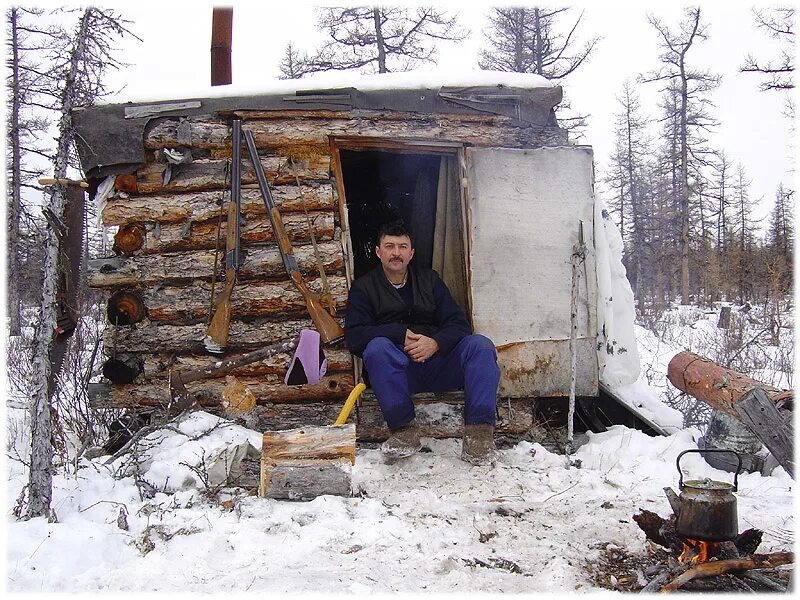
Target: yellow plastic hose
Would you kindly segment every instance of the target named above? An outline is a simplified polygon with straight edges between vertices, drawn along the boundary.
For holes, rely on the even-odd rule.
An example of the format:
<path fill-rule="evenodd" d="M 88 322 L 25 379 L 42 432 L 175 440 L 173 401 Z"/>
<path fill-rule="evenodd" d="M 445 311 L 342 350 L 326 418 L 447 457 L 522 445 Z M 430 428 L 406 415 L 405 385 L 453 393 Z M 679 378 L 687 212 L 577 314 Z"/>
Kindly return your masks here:
<path fill-rule="evenodd" d="M 358 383 L 353 389 L 348 397 L 337 418 L 334 423 L 335 426 L 342 425 L 346 422 L 355 404 L 362 392 L 366 389 L 366 385 L 363 383 Z"/>

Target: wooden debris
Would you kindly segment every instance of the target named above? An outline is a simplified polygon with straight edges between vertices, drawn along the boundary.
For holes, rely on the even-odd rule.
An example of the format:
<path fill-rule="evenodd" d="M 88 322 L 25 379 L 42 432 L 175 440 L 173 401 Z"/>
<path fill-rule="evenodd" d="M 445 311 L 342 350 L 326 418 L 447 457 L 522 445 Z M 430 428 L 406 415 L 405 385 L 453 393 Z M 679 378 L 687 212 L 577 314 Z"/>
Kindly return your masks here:
<path fill-rule="evenodd" d="M 676 590 L 693 579 L 710 577 L 736 571 L 767 569 L 794 563 L 794 557 L 793 552 L 777 552 L 772 554 L 760 555 L 755 555 L 745 558 L 704 562 L 689 568 L 661 588 L 661 592 L 671 592 Z"/>

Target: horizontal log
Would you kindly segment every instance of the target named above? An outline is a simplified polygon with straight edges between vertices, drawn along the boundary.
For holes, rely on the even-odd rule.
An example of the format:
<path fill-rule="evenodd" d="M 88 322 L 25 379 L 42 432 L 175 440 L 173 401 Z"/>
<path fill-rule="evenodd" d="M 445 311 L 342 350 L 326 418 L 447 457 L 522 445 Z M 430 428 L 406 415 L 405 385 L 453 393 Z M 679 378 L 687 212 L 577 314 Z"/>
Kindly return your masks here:
<path fill-rule="evenodd" d="M 355 447 L 356 441 L 355 424 L 347 424 L 338 426 L 309 426 L 285 430 L 273 431 L 264 431 L 262 439 L 262 464 L 273 464 L 288 460 L 317 459 L 347 459 L 352 465 L 355 461 Z"/>
<path fill-rule="evenodd" d="M 255 378 L 245 378 L 239 379 L 255 397 L 257 404 L 280 403 L 329 402 L 340 405 L 354 386 L 352 373 L 335 373 L 325 376 L 319 383 L 293 386 L 286 386 L 280 376 L 266 376 Z M 167 406 L 170 401 L 169 383 L 166 379 L 160 383 L 118 385 L 92 384 L 89 401 L 91 406 L 99 408 L 138 408 L 143 409 Z M 226 383 L 224 379 L 212 379 L 188 383 L 186 388 L 201 407 L 211 409 L 221 405 L 222 393 Z"/>
<path fill-rule="evenodd" d="M 211 362 L 219 359 L 208 355 L 190 355 L 158 354 L 152 355 L 138 354 L 144 365 L 139 382 L 145 383 L 164 380 L 168 375 L 170 369 L 176 369 L 182 371 L 191 371 L 203 368 Z M 256 377 L 267 375 L 278 375 L 283 377 L 287 371 L 292 357 L 288 352 L 260 360 L 231 371 L 231 374 L 241 378 Z M 325 348 L 324 352 L 327 362 L 327 373 L 350 372 L 353 367 L 351 354 L 345 348 Z"/>
<path fill-rule="evenodd" d="M 300 318 L 307 314 L 305 299 L 290 280 L 269 283 L 257 282 L 243 282 L 237 283 L 231 296 L 232 318 L 241 319 L 251 317 Z M 158 323 L 186 324 L 205 322 L 210 310 L 211 283 L 198 281 L 191 285 L 178 287 L 164 286 L 146 288 L 141 294 L 150 320 Z M 330 276 L 328 280 L 334 305 L 340 311 L 345 308 L 348 296 L 347 279 L 342 276 Z M 317 294 L 322 294 L 322 280 L 319 278 L 305 281 L 309 289 Z M 216 285 L 215 298 L 219 299 L 224 286 L 224 280 Z"/>
<path fill-rule="evenodd" d="M 259 496 L 275 499 L 288 500 L 310 500 L 322 495 L 333 495 L 347 497 L 352 495 L 352 465 L 345 459 L 333 460 L 296 460 L 266 465 L 262 463 Z"/>
<path fill-rule="evenodd" d="M 190 283 L 196 280 L 211 281 L 216 263 L 219 279 L 224 273 L 224 261 L 222 252 L 218 256 L 215 250 L 195 251 L 107 258 L 89 261 L 88 280 L 90 287 L 101 288 L 136 287 L 170 283 Z M 286 278 L 286 272 L 277 246 L 245 248 L 244 262 L 236 275 L 239 281 Z M 344 268 L 343 252 L 340 241 L 332 240 L 318 243 L 317 247 L 326 275 L 341 274 Z M 301 272 L 306 276 L 316 276 L 318 272 L 313 246 L 309 244 L 298 245 L 292 247 Z"/>
<path fill-rule="evenodd" d="M 466 121 L 455 116 L 429 115 L 407 115 L 401 120 L 381 119 L 381 113 L 362 112 L 361 115 L 345 119 L 301 119 L 293 118 L 248 121 L 246 128 L 252 131 L 258 148 L 281 148 L 285 153 L 298 146 L 316 149 L 323 153 L 329 144 L 329 136 L 355 136 L 389 138 L 395 140 L 445 140 L 458 141 L 475 146 L 532 147 L 542 144 L 543 136 L 554 136 L 558 131 L 548 131 L 500 116 L 488 117 L 479 121 Z M 177 130 L 179 125 L 187 123 L 192 130 L 192 145 L 205 148 L 230 146 L 229 129 L 225 123 L 200 117 L 183 120 L 173 119 L 163 119 L 145 134 L 145 148 L 156 149 L 179 145 Z"/>
<path fill-rule="evenodd" d="M 104 347 L 109 348 L 116 347 L 118 352 L 147 353 L 206 354 L 203 340 L 206 334 L 206 324 L 180 325 L 148 325 L 146 326 L 107 328 L 104 333 Z M 246 322 L 231 320 L 228 344 L 228 352 L 233 353 L 257 349 L 265 345 L 296 337 L 302 329 L 314 329 L 313 322 L 309 319 L 270 321 L 262 319 L 256 319 Z"/>
<path fill-rule="evenodd" d="M 117 197 L 107 200 L 100 216 L 105 227 L 117 226 L 129 222 L 141 222 L 156 221 L 164 223 L 171 223 L 188 221 L 199 222 L 217 219 L 221 216 L 225 216 L 229 194 L 226 189 L 211 191 L 193 191 L 168 195 L 137 196 Z M 336 199 L 333 187 L 330 183 L 316 186 L 307 186 L 285 185 L 272 187 L 271 191 L 276 205 L 282 213 L 303 212 L 303 202 L 307 211 L 332 210 L 336 209 Z M 258 189 L 243 189 L 241 196 L 241 212 L 246 215 L 265 213 L 264 204 Z"/>
<path fill-rule="evenodd" d="M 734 403 L 751 389 L 761 388 L 775 401 L 786 397 L 787 391 L 760 382 L 740 373 L 717 364 L 710 360 L 688 351 L 684 351 L 675 355 L 669 362 L 667 376 L 670 382 L 678 389 L 737 419 L 740 417 L 734 407 Z"/>
<path fill-rule="evenodd" d="M 115 189 L 130 194 L 152 194 L 169 192 L 173 193 L 206 190 L 224 190 L 229 188 L 228 175 L 229 161 L 225 159 L 201 159 L 188 164 L 171 167 L 171 177 L 165 185 L 165 174 L 167 165 L 163 163 L 147 163 L 134 174 L 117 175 Z M 260 157 L 268 181 L 272 186 L 291 185 L 296 183 L 296 176 L 302 182 L 330 182 L 330 156 L 320 154 L 311 161 L 301 161 L 293 171 L 289 159 L 284 156 L 274 156 Z M 241 181 L 244 185 L 256 183 L 255 173 L 248 160 L 243 160 Z"/>
<path fill-rule="evenodd" d="M 140 252 L 144 254 L 160 254 L 166 252 L 212 249 L 218 247 L 218 235 L 220 240 L 221 248 L 225 247 L 226 222 L 206 221 L 197 223 L 188 222 L 180 224 L 149 225 L 146 229 L 144 245 Z M 265 215 L 252 216 L 240 225 L 240 237 L 242 249 L 247 252 L 247 245 L 273 243 L 275 239 L 270 221 Z M 305 215 L 296 213 L 288 213 L 282 217 L 284 228 L 292 243 L 306 243 L 310 241 L 311 235 Z M 318 242 L 334 239 L 334 213 L 329 211 L 315 211 L 308 214 Z"/>

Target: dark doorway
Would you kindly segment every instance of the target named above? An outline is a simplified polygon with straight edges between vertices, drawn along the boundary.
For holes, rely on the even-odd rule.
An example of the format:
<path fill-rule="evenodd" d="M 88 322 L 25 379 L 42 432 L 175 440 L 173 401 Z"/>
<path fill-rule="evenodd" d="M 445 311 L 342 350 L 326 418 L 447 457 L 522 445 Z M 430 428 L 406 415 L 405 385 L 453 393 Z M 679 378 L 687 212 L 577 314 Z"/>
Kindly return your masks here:
<path fill-rule="evenodd" d="M 385 222 L 401 219 L 409 226 L 414 237 L 415 256 L 414 262 L 420 266 L 431 267 L 434 241 L 434 227 L 436 219 L 437 193 L 441 155 L 431 154 L 416 154 L 370 150 L 358 151 L 341 149 L 340 160 L 346 199 L 346 206 L 353 254 L 354 278 L 358 278 L 378 264 L 378 260 L 374 253 L 377 229 Z"/>

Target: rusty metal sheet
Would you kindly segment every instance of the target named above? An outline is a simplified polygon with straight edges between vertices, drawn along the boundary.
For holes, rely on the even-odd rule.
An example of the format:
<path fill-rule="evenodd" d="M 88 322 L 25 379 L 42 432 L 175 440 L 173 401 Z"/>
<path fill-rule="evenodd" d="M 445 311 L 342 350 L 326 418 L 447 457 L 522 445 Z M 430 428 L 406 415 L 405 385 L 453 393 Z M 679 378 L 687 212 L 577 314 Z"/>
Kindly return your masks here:
<path fill-rule="evenodd" d="M 514 398 L 529 397 L 563 397 L 569 395 L 570 381 L 570 359 L 569 340 L 540 340 L 538 341 L 520 342 L 499 346 L 497 352 L 501 375 L 498 396 Z M 576 341 L 577 347 L 577 365 L 576 396 L 598 396 L 598 377 L 597 358 L 593 340 L 579 337 Z"/>

